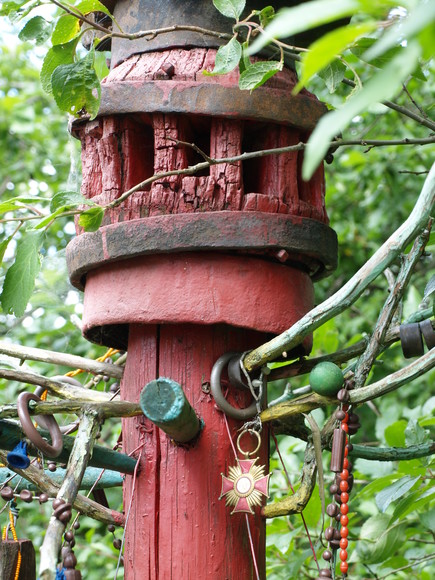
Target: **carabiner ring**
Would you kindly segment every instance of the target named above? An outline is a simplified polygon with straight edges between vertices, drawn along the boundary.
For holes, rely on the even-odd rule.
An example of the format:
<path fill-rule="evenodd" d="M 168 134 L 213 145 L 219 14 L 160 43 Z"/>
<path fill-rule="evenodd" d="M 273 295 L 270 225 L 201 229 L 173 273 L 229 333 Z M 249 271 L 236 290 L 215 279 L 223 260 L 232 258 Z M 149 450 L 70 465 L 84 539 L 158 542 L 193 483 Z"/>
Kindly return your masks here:
<path fill-rule="evenodd" d="M 210 390 L 218 407 L 228 416 L 234 419 L 241 420 L 245 420 L 255 416 L 257 413 L 257 406 L 255 401 L 249 406 L 243 409 L 239 409 L 232 406 L 225 398 L 222 392 L 221 381 L 221 377 L 222 371 L 231 359 L 235 357 L 239 357 L 241 353 L 230 352 L 221 356 L 215 363 L 212 369 L 210 379 Z"/>
<path fill-rule="evenodd" d="M 37 395 L 27 392 L 23 392 L 18 396 L 17 403 L 17 408 L 18 414 L 23 430 L 32 443 L 36 447 L 46 456 L 53 459 L 59 456 L 63 447 L 62 435 L 58 425 L 54 417 L 48 415 L 44 417 L 44 423 L 48 430 L 52 441 L 51 445 L 43 439 L 34 426 L 29 413 L 28 404 L 31 399 L 40 403 L 41 399 Z"/>

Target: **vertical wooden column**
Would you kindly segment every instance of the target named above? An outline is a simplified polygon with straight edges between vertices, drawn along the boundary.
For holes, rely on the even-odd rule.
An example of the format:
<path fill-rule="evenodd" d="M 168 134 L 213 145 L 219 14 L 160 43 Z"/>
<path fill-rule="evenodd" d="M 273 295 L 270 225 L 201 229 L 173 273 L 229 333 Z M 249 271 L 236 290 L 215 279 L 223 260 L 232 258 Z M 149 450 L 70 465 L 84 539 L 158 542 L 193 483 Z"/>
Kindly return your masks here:
<path fill-rule="evenodd" d="M 135 485 L 131 476 L 127 476 L 124 491 L 126 515 L 132 504 L 126 531 L 125 572 L 127 579 L 148 580 L 184 579 L 245 580 L 256 578 L 244 514 L 230 515 L 231 511 L 219 497 L 221 489 L 221 472 L 227 473 L 228 466 L 235 464 L 235 458 L 227 432 L 224 416 L 218 411 L 208 391 L 208 381 L 213 364 L 219 356 L 228 351 L 242 351 L 262 342 L 266 337 L 257 332 L 225 326 L 171 325 L 158 326 L 132 325 L 130 331 L 127 365 L 121 387 L 123 399 L 137 400 L 144 385 L 159 376 L 168 377 L 180 383 L 189 401 L 204 422 L 204 427 L 198 440 L 190 447 L 177 446 L 168 437 L 145 418 L 125 419 L 123 425 L 124 451 L 129 453 L 143 444 L 141 459 L 140 475 Z M 249 517 L 260 575 L 264 579 L 265 559 L 265 521 L 257 514 Z M 246 406 L 252 400 L 247 392 L 236 391 L 231 387 L 228 397 L 235 405 Z M 265 464 L 268 459 L 268 437 L 265 431 L 259 460 Z M 237 436 L 238 422 L 228 419 L 228 425 L 234 441 Z"/>

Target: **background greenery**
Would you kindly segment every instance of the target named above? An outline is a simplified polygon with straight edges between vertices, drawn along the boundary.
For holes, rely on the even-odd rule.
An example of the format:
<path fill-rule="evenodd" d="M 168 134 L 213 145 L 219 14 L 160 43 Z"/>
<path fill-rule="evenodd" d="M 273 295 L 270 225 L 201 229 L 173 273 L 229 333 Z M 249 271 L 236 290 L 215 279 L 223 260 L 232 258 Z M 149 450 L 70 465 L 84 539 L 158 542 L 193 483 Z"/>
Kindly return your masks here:
<path fill-rule="evenodd" d="M 350 578 L 416 578 L 430 580 L 435 574 L 435 563 L 423 559 L 434 555 L 435 538 L 434 463 L 429 458 L 410 461 L 379 463 L 359 459 L 354 462 L 355 485 L 350 498 Z M 35 48 L 34 42 L 18 43 L 13 34 L 0 44 L 0 184 L 1 202 L 22 194 L 34 198 L 33 210 L 44 212 L 52 196 L 61 191 L 78 189 L 80 180 L 79 145 L 67 133 L 67 120 L 41 86 L 38 74 L 46 49 L 43 43 Z M 433 159 L 434 147 L 402 146 L 377 148 L 351 147 L 338 149 L 332 164 L 327 166 L 327 206 L 332 226 L 337 232 L 339 240 L 339 267 L 332 276 L 317 285 L 316 301 L 320 302 L 343 285 L 402 222 L 411 211 Z M 64 260 L 64 249 L 74 233 L 71 219 L 61 218 L 44 232 L 42 267 L 29 303 L 22 317 L 0 312 L 0 334 L 10 342 L 94 357 L 102 354 L 104 350 L 83 340 L 80 332 L 81 296 L 69 285 Z M 359 409 L 362 427 L 352 441 L 400 447 L 433 438 L 435 398 L 433 388 L 435 375 L 433 371 L 394 392 Z M 267 572 L 270 579 L 316 578 L 317 571 L 300 515 L 271 520 L 268 525 L 267 550 Z M 313 355 L 327 354 L 352 343 L 371 331 L 388 292 L 387 279 L 378 278 L 354 306 L 315 332 Z M 112 546 L 112 535 L 98 522 L 82 518 L 75 551 L 84 579 L 113 578 L 118 554 Z M 385 139 L 427 136 L 430 131 L 407 118 L 376 104 L 354 117 L 346 131 L 345 138 Z M 422 303 L 424 289 L 434 270 L 433 254 L 434 246 L 430 243 L 412 278 L 403 305 L 402 320 L 428 304 Z M 36 546 L 40 545 L 49 514 L 49 507 L 20 502 L 19 535 L 30 537 Z M 430 116 L 434 96 L 430 62 L 425 65 L 423 75 L 429 82 L 411 76 L 407 81 L 407 89 L 416 103 Z M 280 436 L 279 446 L 293 483 L 297 488 L 305 444 L 291 437 Z M 396 345 L 385 352 L 373 369 L 369 380 L 377 380 L 406 365 L 400 347 Z M 314 76 L 307 87 L 332 106 L 341 106 L 352 89 L 343 85 L 332 96 L 319 76 Z M 304 515 L 314 542 L 319 537 L 321 523 L 320 499 L 316 489 Z M 275 452 L 271 458 L 273 498 L 278 499 L 289 492 L 278 457 Z M 387 506 L 381 492 L 403 477 L 409 477 L 409 491 Z M 8 238 L 17 226 L 10 211 L 0 216 L 0 242 Z M 19 231 L 6 250 L 0 276 L 1 283 L 15 256 Z M 1 381 L 1 403 L 13 401 L 23 386 Z M 29 361 L 25 366 L 49 376 L 64 373 L 67 369 Z M 102 436 L 105 445 L 114 445 L 119 429 L 118 421 L 106 423 Z M 370 67 L 349 54 L 347 58 L 363 80 L 370 75 Z M 108 492 L 111 508 L 120 509 L 120 489 Z M 319 425 L 333 412 L 332 408 L 313 412 Z M 417 110 L 406 92 L 401 92 L 396 101 Z M 270 399 L 280 396 L 285 382 L 271 386 Z M 307 377 L 292 380 L 293 388 L 307 383 Z M 324 453 L 324 468 L 328 477 L 329 454 Z M 16 365 L 14 361 L 1 357 L 1 364 Z M 98 388 L 107 389 L 111 384 L 102 382 Z M 316 543 L 319 560 L 323 549 Z M 6 523 L 6 515 L 3 511 L 0 524 Z M 398 272 L 399 260 L 392 269 Z M 413 568 L 399 569 L 410 564 Z"/>

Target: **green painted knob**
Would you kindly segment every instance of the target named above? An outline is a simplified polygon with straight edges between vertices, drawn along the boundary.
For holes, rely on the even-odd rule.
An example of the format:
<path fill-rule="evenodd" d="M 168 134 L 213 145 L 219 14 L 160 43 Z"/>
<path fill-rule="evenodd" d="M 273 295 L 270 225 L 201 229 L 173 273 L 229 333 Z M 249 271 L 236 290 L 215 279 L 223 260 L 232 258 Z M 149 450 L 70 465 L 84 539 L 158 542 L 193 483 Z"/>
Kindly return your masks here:
<path fill-rule="evenodd" d="M 343 374 L 338 366 L 331 362 L 322 362 L 315 366 L 310 373 L 309 380 L 310 385 L 313 391 L 324 396 L 335 396 L 342 386 L 344 381 Z"/>

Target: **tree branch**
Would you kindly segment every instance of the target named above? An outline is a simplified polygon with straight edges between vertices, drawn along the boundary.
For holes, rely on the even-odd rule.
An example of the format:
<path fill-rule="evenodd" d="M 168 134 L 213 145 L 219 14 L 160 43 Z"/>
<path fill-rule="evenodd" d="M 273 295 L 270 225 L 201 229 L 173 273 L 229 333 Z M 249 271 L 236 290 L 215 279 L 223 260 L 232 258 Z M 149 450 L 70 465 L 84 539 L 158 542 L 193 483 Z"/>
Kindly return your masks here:
<path fill-rule="evenodd" d="M 50 415 L 62 413 L 71 414 L 81 414 L 85 408 L 98 410 L 103 418 L 122 417 L 130 417 L 144 415 L 139 404 L 134 403 L 123 400 L 100 402 L 92 404 L 86 399 L 78 399 L 71 401 L 59 401 L 35 402 L 31 401 L 29 404 L 29 411 L 30 415 Z M 18 416 L 17 405 L 11 404 L 0 406 L 0 419 L 14 418 Z"/>
<path fill-rule="evenodd" d="M 68 354 L 31 347 L 26 347 L 19 345 L 14 345 L 0 340 L 0 353 L 9 356 L 20 359 L 21 361 L 30 360 L 45 362 L 84 370 L 92 373 L 104 375 L 118 379 L 122 379 L 124 369 L 117 365 L 100 362 L 75 355 Z"/>
<path fill-rule="evenodd" d="M 89 459 L 91 455 L 100 424 L 100 418 L 97 412 L 94 410 L 84 412 L 81 418 L 79 428 L 67 466 L 66 475 L 57 495 L 57 499 L 61 499 L 68 503 L 73 504 L 77 496 L 80 485 Z M 56 575 L 55 571 L 58 561 L 59 554 L 62 542 L 62 537 L 66 524 L 52 515 L 40 550 L 40 576 L 41 580 L 54 580 Z"/>
<path fill-rule="evenodd" d="M 67 384 L 59 380 L 50 379 L 38 374 L 25 371 L 12 370 L 8 369 L 0 368 L 0 378 L 12 381 L 17 381 L 42 387 L 61 398 L 72 400 L 77 400 L 87 401 L 91 403 L 107 402 L 112 400 L 112 395 L 100 391 L 90 390 L 80 387 Z"/>
<path fill-rule="evenodd" d="M 381 311 L 372 334 L 365 350 L 359 359 L 355 371 L 354 379 L 355 381 L 355 388 L 359 388 L 363 386 L 375 360 L 383 348 L 385 336 L 398 306 L 402 299 L 404 291 L 408 284 L 412 273 L 417 263 L 420 259 L 423 253 L 429 238 L 432 220 L 429 220 L 428 226 L 421 235 L 417 237 L 409 254 L 404 257 L 394 285 Z"/>
<path fill-rule="evenodd" d="M 432 442 L 414 445 L 404 448 L 393 447 L 385 448 L 371 447 L 364 445 L 353 444 L 353 450 L 350 452 L 351 456 L 376 461 L 399 461 L 410 460 L 428 456 L 435 453 L 435 443 L 433 440 Z"/>
<path fill-rule="evenodd" d="M 326 322 L 345 310 L 356 301 L 373 280 L 401 254 L 406 247 L 422 230 L 426 226 L 435 203 L 435 162 L 426 179 L 419 197 L 409 217 L 390 237 L 352 278 L 336 293 L 304 316 L 288 330 L 272 340 L 249 353 L 244 360 L 245 369 L 249 372 L 276 358 L 284 352 L 290 350 L 299 344 L 309 334 Z"/>

